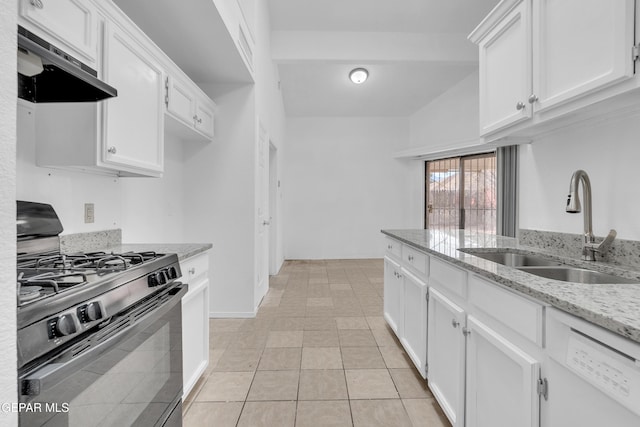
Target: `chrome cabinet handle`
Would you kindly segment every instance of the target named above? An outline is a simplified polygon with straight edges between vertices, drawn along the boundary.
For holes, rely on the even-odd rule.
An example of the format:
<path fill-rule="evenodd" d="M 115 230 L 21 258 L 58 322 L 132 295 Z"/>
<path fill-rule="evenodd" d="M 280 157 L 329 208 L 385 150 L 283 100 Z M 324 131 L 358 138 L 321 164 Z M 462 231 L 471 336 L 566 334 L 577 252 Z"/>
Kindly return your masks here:
<path fill-rule="evenodd" d="M 522 102 L 518 102 L 516 105 L 516 109 L 519 111 L 524 109 L 527 106 Z"/>
<path fill-rule="evenodd" d="M 531 104 L 536 103 L 534 102 L 538 101 L 538 97 L 535 94 L 531 94 L 528 99 L 528 102 Z"/>
<path fill-rule="evenodd" d="M 30 4 L 35 7 L 39 9 L 43 9 L 44 6 L 42 0 L 30 0 Z"/>
<path fill-rule="evenodd" d="M 197 121 L 200 125 L 202 122 L 202 118 L 198 118 Z"/>
<path fill-rule="evenodd" d="M 189 274 L 194 275 L 195 275 L 196 271 L 197 270 L 193 267 L 189 269 L 188 272 Z"/>
<path fill-rule="evenodd" d="M 460 324 L 456 319 L 452 319 L 452 324 L 453 328 L 457 328 Z"/>
<path fill-rule="evenodd" d="M 270 225 L 270 220 L 264 220 L 263 223 L 263 225 L 268 226 L 266 225 Z"/>
<path fill-rule="evenodd" d="M 467 327 L 463 327 L 462 329 L 462 333 L 465 337 L 470 335 L 471 333 L 471 332 Z"/>
<path fill-rule="evenodd" d="M 116 154 L 117 152 L 117 150 L 115 146 L 113 146 L 108 148 L 107 152 L 111 154 Z"/>
<path fill-rule="evenodd" d="M 387 247 L 390 251 L 392 249 L 392 245 L 388 245 Z"/>
<path fill-rule="evenodd" d="M 414 257 L 411 255 L 409 255 L 408 258 L 409 261 L 413 261 Z"/>

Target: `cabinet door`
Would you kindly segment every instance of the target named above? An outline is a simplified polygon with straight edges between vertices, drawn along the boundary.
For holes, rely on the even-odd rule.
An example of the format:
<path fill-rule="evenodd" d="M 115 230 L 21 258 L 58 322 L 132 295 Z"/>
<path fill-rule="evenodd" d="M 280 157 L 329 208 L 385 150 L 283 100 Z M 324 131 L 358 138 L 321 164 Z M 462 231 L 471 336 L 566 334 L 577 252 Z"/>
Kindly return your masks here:
<path fill-rule="evenodd" d="M 401 340 L 402 344 L 418 370 L 424 378 L 426 378 L 427 324 L 427 302 L 426 297 L 427 285 L 418 278 L 406 271 L 402 270 L 404 279 L 403 288 L 404 288 L 403 303 L 404 312 L 403 333 Z"/>
<path fill-rule="evenodd" d="M 403 287 L 402 278 L 399 265 L 385 256 L 384 263 L 384 297 L 383 301 L 384 311 L 384 317 L 389 325 L 399 338 L 402 336 L 403 319 L 402 301 L 403 295 Z"/>
<path fill-rule="evenodd" d="M 203 134 L 211 138 L 214 136 L 214 112 L 212 107 L 206 103 L 202 101 L 196 103 L 195 125 L 196 129 Z"/>
<path fill-rule="evenodd" d="M 188 127 L 193 127 L 196 119 L 195 114 L 196 114 L 195 109 L 196 102 L 195 95 L 188 85 L 179 80 L 174 77 L 167 77 L 167 110 L 170 114 Z"/>
<path fill-rule="evenodd" d="M 98 25 L 97 21 L 96 10 L 90 2 L 79 0 L 20 0 L 19 14 L 31 29 L 45 38 L 55 44 L 53 38 L 59 40 L 76 52 L 67 52 L 72 55 L 80 53 L 80 59 L 94 64 L 97 57 L 97 31 Z M 64 46 L 59 47 L 64 50 Z"/>
<path fill-rule="evenodd" d="M 183 330 L 182 334 L 183 358 L 183 399 L 187 396 L 208 365 L 209 357 L 209 347 L 208 343 L 209 333 L 208 303 L 209 299 L 209 280 L 205 278 L 198 281 L 189 281 L 189 291 L 182 300 L 182 324 Z"/>
<path fill-rule="evenodd" d="M 472 316 L 468 316 L 467 323 L 468 334 L 467 343 L 466 422 L 468 427 L 490 427 L 499 426 L 522 427 L 533 427 L 539 425 L 539 397 L 537 393 L 537 379 L 539 378 L 540 366 L 539 362 Z"/>
<path fill-rule="evenodd" d="M 504 19 L 483 38 L 479 44 L 479 65 L 480 133 L 484 135 L 530 118 L 533 110 L 527 100 L 531 92 L 531 25 L 530 0 L 522 0 Z"/>
<path fill-rule="evenodd" d="M 135 172 L 149 171 L 157 176 L 163 171 L 164 113 L 164 84 L 163 71 L 152 56 L 141 43 L 114 23 L 108 21 L 106 28 L 104 66 L 104 79 L 118 90 L 118 96 L 104 101 L 104 136 L 100 154 L 104 163 Z"/>
<path fill-rule="evenodd" d="M 605 86 L 633 76 L 633 64 L 631 52 L 634 41 L 634 0 L 540 0 L 534 2 L 534 23 L 536 31 L 533 38 L 534 92 L 538 99 L 535 105 L 536 111 L 541 111 Z"/>
<path fill-rule="evenodd" d="M 463 309 L 451 301 L 431 286 L 429 292 L 428 317 L 428 374 L 429 386 L 451 424 L 455 427 L 464 427 L 464 416 L 465 338 L 463 331 L 465 324 L 465 315 Z"/>

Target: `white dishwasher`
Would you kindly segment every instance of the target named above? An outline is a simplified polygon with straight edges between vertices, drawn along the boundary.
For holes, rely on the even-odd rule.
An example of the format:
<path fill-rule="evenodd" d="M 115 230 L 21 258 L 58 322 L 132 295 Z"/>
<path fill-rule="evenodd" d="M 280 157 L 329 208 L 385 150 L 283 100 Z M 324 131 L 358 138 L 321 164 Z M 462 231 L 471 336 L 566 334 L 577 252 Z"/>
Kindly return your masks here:
<path fill-rule="evenodd" d="M 640 344 L 622 337 L 588 322 L 549 307 L 547 311 L 547 346 L 549 357 L 543 368 L 543 375 L 548 381 L 548 399 L 542 401 L 541 410 L 542 426 L 551 427 L 640 427 Z"/>

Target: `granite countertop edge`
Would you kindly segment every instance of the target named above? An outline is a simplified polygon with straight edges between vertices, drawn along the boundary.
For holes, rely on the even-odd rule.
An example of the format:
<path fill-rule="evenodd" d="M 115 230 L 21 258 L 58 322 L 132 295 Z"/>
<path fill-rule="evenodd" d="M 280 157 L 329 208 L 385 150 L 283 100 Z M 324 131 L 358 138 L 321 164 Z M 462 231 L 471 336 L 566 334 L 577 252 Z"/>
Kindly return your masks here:
<path fill-rule="evenodd" d="M 209 243 L 121 243 L 121 244 L 108 247 L 103 250 L 107 252 L 114 252 L 119 253 L 132 251 L 136 252 L 151 251 L 159 253 L 175 253 L 178 255 L 179 261 L 181 261 L 207 251 L 213 247 L 213 245 Z"/>
<path fill-rule="evenodd" d="M 584 267 L 629 278 L 640 278 L 640 272 L 614 265 L 563 258 L 551 251 L 520 245 L 517 239 L 507 237 L 465 233 L 461 230 L 439 234 L 432 230 L 381 230 L 382 233 L 414 248 L 449 262 L 540 302 L 581 318 L 620 335 L 640 343 L 640 284 L 627 284 L 593 285 L 559 281 L 536 276 L 474 256 L 471 251 L 476 248 L 499 251 L 506 249 L 514 249 L 519 252 L 544 255 L 577 267 Z M 463 252 L 458 249 L 468 249 L 470 252 Z"/>

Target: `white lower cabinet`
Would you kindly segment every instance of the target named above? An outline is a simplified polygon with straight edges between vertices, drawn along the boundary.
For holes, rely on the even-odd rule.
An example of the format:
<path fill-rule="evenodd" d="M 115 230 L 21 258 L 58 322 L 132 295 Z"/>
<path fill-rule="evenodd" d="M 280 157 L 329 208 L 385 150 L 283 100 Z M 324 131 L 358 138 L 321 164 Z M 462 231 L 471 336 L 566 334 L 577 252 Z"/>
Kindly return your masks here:
<path fill-rule="evenodd" d="M 394 332 L 400 337 L 402 336 L 404 315 L 402 303 L 403 297 L 403 284 L 400 265 L 389 258 L 385 256 L 384 263 L 384 297 L 383 301 L 384 317 L 387 322 Z"/>
<path fill-rule="evenodd" d="M 429 385 L 436 399 L 439 403 L 453 427 L 460 427 L 464 426 L 465 403 L 464 399 L 465 363 L 465 313 L 462 307 L 456 304 L 431 286 L 429 290 L 428 319 L 428 369 Z"/>
<path fill-rule="evenodd" d="M 466 427 L 493 427 L 498 426 L 521 427 L 533 427 L 539 425 L 539 397 L 537 391 L 537 384 L 540 373 L 540 362 L 494 330 L 484 324 L 473 316 L 469 315 L 467 319 L 466 391 Z"/>
<path fill-rule="evenodd" d="M 189 287 L 187 294 L 182 298 L 182 342 L 183 364 L 183 398 L 186 398 L 206 369 L 209 362 L 209 290 L 208 267 L 208 254 L 204 253 L 181 261 L 182 276 L 181 281 L 188 283 Z"/>
<path fill-rule="evenodd" d="M 462 266 L 417 250 L 388 237 L 385 241 L 384 278 L 384 316 L 418 370 L 427 380 L 430 389 L 453 427 L 540 427 L 540 402 L 547 393 L 546 380 L 542 379 L 544 352 L 544 326 L 545 307 L 538 302 L 470 272 Z"/>
<path fill-rule="evenodd" d="M 406 351 L 423 378 L 426 378 L 427 334 L 427 286 L 425 282 L 402 268 L 403 284 L 403 307 L 404 311 L 403 330 L 401 342 Z"/>

